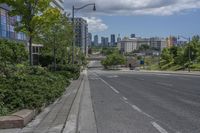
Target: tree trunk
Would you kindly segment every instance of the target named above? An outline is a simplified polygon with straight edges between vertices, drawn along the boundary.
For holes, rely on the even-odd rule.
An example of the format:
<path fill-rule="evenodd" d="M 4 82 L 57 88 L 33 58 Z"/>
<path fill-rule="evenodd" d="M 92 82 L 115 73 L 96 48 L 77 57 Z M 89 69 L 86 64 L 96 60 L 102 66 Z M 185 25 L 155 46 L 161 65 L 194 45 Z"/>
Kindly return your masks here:
<path fill-rule="evenodd" d="M 32 36 L 30 36 L 29 39 L 29 63 L 31 67 L 33 64 L 32 51 Z"/>

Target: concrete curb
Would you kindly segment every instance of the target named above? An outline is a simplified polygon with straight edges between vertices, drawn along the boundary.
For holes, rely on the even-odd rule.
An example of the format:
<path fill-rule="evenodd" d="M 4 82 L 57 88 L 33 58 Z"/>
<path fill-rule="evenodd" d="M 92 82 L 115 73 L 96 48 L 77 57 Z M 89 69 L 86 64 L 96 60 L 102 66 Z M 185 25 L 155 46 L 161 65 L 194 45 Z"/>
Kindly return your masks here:
<path fill-rule="evenodd" d="M 77 94 L 73 103 L 69 114 L 67 120 L 63 129 L 62 133 L 76 133 L 77 131 L 78 123 L 79 109 L 81 100 L 82 90 L 83 92 L 84 83 L 85 75 L 86 71 L 82 72 L 84 73 L 84 76 L 81 84 L 78 90 Z"/>
<path fill-rule="evenodd" d="M 83 92 L 81 98 L 80 108 L 78 122 L 78 133 L 97 133 L 97 129 L 95 115 L 92 102 L 91 93 L 89 82 L 87 75 L 86 74 L 84 89 L 83 87 Z"/>
<path fill-rule="evenodd" d="M 36 115 L 36 111 L 34 110 L 22 109 L 24 110 L 21 110 L 15 113 L 8 116 L 4 116 L 0 117 L 0 129 L 18 128 L 22 128 L 28 124 L 35 116 Z"/>
<path fill-rule="evenodd" d="M 190 72 L 175 72 L 171 71 L 173 72 L 167 71 L 140 71 L 138 72 L 151 73 L 157 73 L 170 74 L 184 75 L 189 75 L 200 76 L 200 73 L 196 73 L 192 72 L 188 73 Z"/>

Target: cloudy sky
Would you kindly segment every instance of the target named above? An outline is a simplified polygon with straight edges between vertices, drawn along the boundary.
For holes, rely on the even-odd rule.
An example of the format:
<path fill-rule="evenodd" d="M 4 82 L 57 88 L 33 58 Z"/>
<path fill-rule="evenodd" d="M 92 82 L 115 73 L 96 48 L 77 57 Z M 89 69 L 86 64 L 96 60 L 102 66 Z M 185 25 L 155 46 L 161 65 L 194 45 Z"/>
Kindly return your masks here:
<path fill-rule="evenodd" d="M 179 34 L 187 36 L 191 36 L 196 34 L 200 34 L 200 0 L 65 0 L 65 8 L 67 12 L 71 12 L 72 5 L 79 7 L 85 4 L 90 3 L 96 3 L 97 12 L 92 12 L 92 7 L 89 7 L 76 13 L 76 16 L 80 16 L 85 18 L 89 24 L 89 30 L 94 34 L 98 34 L 102 36 L 107 36 L 112 33 L 116 34 L 120 34 L 123 36 L 127 36 L 132 33 L 134 33 L 139 36 L 143 36 L 147 37 L 154 36 L 159 36 L 164 37 L 170 35 L 177 35 Z"/>

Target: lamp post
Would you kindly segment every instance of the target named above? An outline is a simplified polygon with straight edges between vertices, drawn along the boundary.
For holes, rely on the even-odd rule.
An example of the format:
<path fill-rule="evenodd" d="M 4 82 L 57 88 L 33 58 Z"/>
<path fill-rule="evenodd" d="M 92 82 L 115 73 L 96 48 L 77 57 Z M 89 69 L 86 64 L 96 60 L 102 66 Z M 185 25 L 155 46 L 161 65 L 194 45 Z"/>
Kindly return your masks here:
<path fill-rule="evenodd" d="M 74 19 L 75 15 L 75 11 L 77 11 L 89 6 L 93 6 L 93 11 L 96 11 L 96 7 L 95 3 L 89 3 L 91 4 L 87 4 L 83 6 L 79 7 L 78 8 L 73 5 L 72 10 L 72 19 L 73 33 L 73 39 L 72 44 L 73 42 L 72 47 L 72 64 L 74 64 L 74 58 L 75 54 L 74 56 L 75 52 L 74 54 L 75 44 L 75 23 Z"/>
<path fill-rule="evenodd" d="M 178 39 L 183 38 L 187 40 L 189 44 L 188 43 L 189 47 L 188 57 L 189 59 L 188 72 L 192 71 L 191 70 L 190 66 L 191 64 L 191 51 L 190 44 L 191 40 L 190 37 L 186 38 L 188 37 L 180 36 L 179 34 Z"/>

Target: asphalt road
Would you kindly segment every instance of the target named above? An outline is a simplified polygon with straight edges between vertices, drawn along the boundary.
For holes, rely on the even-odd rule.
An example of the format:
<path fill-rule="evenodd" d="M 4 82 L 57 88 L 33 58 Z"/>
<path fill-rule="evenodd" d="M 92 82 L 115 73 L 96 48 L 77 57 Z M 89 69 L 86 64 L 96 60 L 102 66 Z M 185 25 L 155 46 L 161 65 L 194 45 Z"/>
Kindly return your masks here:
<path fill-rule="evenodd" d="M 104 71 L 96 69 L 89 69 L 89 79 L 92 99 L 94 111 L 95 114 L 98 133 L 200 133 L 200 76 L 168 74 L 154 73 L 128 72 L 124 72 Z"/>

